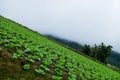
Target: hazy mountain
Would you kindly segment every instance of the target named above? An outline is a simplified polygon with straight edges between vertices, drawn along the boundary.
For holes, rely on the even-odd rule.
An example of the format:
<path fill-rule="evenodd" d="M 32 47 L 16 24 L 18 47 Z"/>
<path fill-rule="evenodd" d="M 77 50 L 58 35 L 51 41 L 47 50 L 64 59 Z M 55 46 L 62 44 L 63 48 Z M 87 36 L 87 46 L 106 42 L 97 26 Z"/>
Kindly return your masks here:
<path fill-rule="evenodd" d="M 112 52 L 108 59 L 108 63 L 115 66 L 120 68 L 120 53 L 116 52 L 117 51 L 112 51 Z"/>

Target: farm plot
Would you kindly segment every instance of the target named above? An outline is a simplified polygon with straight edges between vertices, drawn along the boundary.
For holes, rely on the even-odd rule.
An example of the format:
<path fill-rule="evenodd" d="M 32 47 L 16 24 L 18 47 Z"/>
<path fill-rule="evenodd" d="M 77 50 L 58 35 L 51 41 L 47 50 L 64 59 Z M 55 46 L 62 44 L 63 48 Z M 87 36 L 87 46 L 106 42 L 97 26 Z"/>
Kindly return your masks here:
<path fill-rule="evenodd" d="M 11 51 L 11 58 L 13 61 L 18 60 L 22 60 L 21 65 L 21 66 L 26 72 L 30 70 L 33 70 L 36 74 L 43 75 L 49 77 L 50 80 L 119 80 L 120 78 L 120 74 L 114 71 L 109 68 L 98 63 L 89 59 L 66 48 L 56 43 L 51 41 L 35 32 L 28 29 L 14 22 L 9 20 L 2 17 L 0 17 L 0 53 L 5 47 L 10 53 Z"/>

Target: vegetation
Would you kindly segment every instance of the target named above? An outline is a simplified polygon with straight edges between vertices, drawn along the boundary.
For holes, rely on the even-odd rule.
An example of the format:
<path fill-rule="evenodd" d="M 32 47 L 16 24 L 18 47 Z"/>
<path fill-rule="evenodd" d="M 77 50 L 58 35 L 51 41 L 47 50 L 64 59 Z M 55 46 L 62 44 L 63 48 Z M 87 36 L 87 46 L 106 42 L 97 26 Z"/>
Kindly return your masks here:
<path fill-rule="evenodd" d="M 110 46 L 103 45 L 105 44 L 103 42 L 102 44 L 98 46 L 96 44 L 95 46 L 91 48 L 90 45 L 88 45 L 82 46 L 84 47 L 80 50 L 87 55 L 92 57 L 104 63 L 107 63 L 107 59 L 109 55 L 110 55 L 112 50 L 111 51 L 112 46 L 108 45 Z"/>
<path fill-rule="evenodd" d="M 4 49 L 0 48 L 0 52 L 4 51 L 2 50 Z"/>
<path fill-rule="evenodd" d="M 98 51 L 98 47 L 100 46 L 95 45 L 94 47 L 90 47 L 90 45 L 85 45 L 87 44 L 83 45 L 82 45 L 76 42 L 64 39 L 61 39 L 61 38 L 48 34 L 50 35 L 46 34 L 48 35 L 44 35 L 51 39 L 61 43 L 62 44 L 66 45 L 80 52 L 80 51 L 89 56 L 98 60 L 96 56 L 97 56 L 96 52 Z M 120 68 L 120 53 L 117 52 L 112 50 L 111 52 L 110 50 L 110 54 L 107 56 L 106 57 L 105 63 L 112 65 L 112 66 L 110 67 L 115 66 L 119 68 Z M 100 55 L 99 57 L 101 57 Z"/>
<path fill-rule="evenodd" d="M 110 79 L 119 80 L 120 78 L 120 73 L 116 72 L 109 68 L 90 59 L 71 50 L 64 47 L 60 45 L 33 31 L 28 29 L 29 28 L 23 27 L 23 26 L 5 18 L 1 16 L 0 17 L 0 47 L 2 48 L 2 52 L 0 54 L 1 58 L 0 56 L 0 78 L 3 80 L 12 80 L 16 79 L 25 80 L 68 80 L 100 80 L 98 79 L 105 80 L 112 80 Z"/>
<path fill-rule="evenodd" d="M 30 65 L 28 64 L 26 64 L 23 66 L 24 70 L 29 70 L 30 69 Z"/>

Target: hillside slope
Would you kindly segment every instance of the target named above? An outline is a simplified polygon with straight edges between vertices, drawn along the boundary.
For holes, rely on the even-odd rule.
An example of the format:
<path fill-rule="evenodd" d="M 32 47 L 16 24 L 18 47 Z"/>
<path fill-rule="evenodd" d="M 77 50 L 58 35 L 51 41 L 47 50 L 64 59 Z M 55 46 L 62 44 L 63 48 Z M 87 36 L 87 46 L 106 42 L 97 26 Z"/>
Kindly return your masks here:
<path fill-rule="evenodd" d="M 60 42 L 60 43 L 70 47 L 71 48 L 77 50 L 79 53 L 80 51 L 83 47 L 85 45 L 82 45 L 76 42 L 65 39 L 55 36 L 48 34 L 45 35 L 45 36 L 58 42 Z M 107 63 L 118 68 L 120 68 L 120 53 L 112 50 L 111 53 L 107 58 Z"/>
<path fill-rule="evenodd" d="M 1 16 L 0 17 L 0 79 L 3 80 L 15 80 L 13 79 L 22 80 L 119 80 L 120 78 L 120 74 L 107 67 L 100 64 L 92 60 L 66 48 L 54 42 L 35 32 L 23 26 L 5 18 Z"/>

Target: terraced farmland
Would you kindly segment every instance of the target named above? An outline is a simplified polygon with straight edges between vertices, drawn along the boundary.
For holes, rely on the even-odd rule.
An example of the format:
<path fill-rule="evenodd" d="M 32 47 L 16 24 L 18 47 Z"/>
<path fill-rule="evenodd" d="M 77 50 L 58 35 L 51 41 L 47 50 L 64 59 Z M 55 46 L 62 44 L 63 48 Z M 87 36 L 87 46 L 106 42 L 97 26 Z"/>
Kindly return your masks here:
<path fill-rule="evenodd" d="M 1 16 L 0 17 L 0 59 L 2 58 L 1 54 L 4 55 L 4 52 L 10 58 L 3 60 L 10 63 L 9 66 L 13 66 L 11 69 L 16 66 L 20 68 L 23 72 L 24 71 L 23 73 L 17 76 L 16 75 L 21 71 L 14 69 L 15 72 L 11 72 L 7 71 L 6 73 L 7 75 L 3 74 L 6 72 L 0 72 L 0 77 L 2 77 L 2 79 L 7 79 L 30 80 L 120 80 L 120 73 L 116 72 L 111 69 L 96 62 L 73 51 L 62 46 L 54 42 L 35 32 L 26 28 L 21 25 L 16 23 Z M 10 75 L 13 73 L 17 74 L 13 76 Z M 11 63 L 17 63 L 18 65 L 14 65 Z M 0 65 L 0 70 L 3 69 Z M 0 62 L 0 63 L 2 66 L 2 62 Z M 21 79 L 20 77 L 21 75 Z"/>

